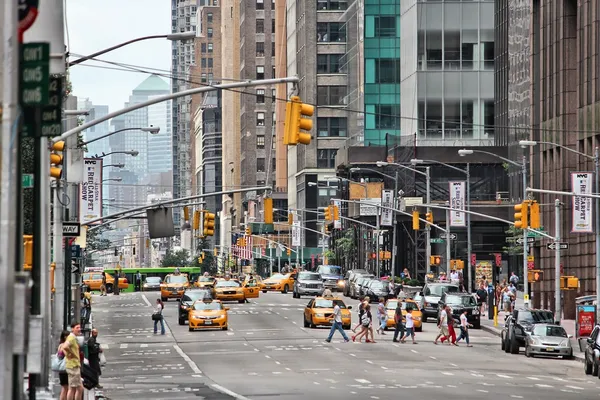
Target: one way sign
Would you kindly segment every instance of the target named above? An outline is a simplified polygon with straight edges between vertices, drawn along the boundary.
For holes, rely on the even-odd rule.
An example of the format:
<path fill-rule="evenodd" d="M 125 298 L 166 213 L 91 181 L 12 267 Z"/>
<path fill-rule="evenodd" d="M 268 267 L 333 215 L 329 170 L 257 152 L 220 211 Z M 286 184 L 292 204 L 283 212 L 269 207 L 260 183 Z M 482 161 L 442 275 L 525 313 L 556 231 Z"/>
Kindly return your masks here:
<path fill-rule="evenodd" d="M 569 248 L 569 244 L 568 243 L 564 243 L 552 242 L 553 243 L 549 243 L 546 245 L 547 249 L 552 250 L 556 250 L 557 247 L 562 250 L 563 249 L 567 249 Z"/>
<path fill-rule="evenodd" d="M 66 237 L 76 237 L 80 236 L 80 224 L 77 222 L 63 222 L 63 236 Z"/>

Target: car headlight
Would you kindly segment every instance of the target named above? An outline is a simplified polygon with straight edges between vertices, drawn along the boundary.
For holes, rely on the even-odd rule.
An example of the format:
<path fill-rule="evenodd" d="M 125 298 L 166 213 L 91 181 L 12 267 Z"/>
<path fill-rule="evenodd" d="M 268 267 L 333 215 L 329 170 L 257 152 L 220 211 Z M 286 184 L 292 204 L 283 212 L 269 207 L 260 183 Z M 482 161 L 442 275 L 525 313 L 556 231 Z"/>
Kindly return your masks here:
<path fill-rule="evenodd" d="M 535 337 L 529 337 L 529 343 L 532 345 L 541 345 L 541 340 Z"/>
<path fill-rule="evenodd" d="M 472 311 L 472 315 L 479 315 L 479 310 L 477 309 L 473 309 Z"/>
<path fill-rule="evenodd" d="M 560 342 L 559 346 L 563 347 L 564 346 L 569 346 L 570 344 L 570 343 L 569 339 L 565 339 Z"/>
<path fill-rule="evenodd" d="M 343 280 L 338 280 L 337 284 L 341 286 L 344 286 L 345 285 L 345 281 Z"/>
<path fill-rule="evenodd" d="M 316 317 L 320 317 L 321 318 L 325 316 L 326 315 L 322 313 L 318 313 L 317 312 Z"/>

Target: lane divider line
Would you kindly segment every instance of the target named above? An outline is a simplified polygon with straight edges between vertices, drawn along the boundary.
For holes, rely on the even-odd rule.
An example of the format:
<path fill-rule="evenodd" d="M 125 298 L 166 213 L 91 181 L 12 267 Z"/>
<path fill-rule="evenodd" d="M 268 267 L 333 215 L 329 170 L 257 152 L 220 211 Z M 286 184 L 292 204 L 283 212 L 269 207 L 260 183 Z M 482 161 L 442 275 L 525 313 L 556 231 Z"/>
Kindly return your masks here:
<path fill-rule="evenodd" d="M 198 367 L 194 361 L 186 354 L 183 351 L 176 343 L 173 347 L 177 352 L 188 364 L 195 374 L 202 374 L 202 372 Z"/>
<path fill-rule="evenodd" d="M 226 394 L 238 400 L 250 400 L 250 399 L 246 397 L 236 393 L 232 391 L 217 384 L 211 384 L 211 387 L 220 392 L 224 394 Z"/>
<path fill-rule="evenodd" d="M 145 294 L 142 294 L 142 298 L 148 307 L 152 307 L 152 305 L 150 301 L 148 299 Z"/>

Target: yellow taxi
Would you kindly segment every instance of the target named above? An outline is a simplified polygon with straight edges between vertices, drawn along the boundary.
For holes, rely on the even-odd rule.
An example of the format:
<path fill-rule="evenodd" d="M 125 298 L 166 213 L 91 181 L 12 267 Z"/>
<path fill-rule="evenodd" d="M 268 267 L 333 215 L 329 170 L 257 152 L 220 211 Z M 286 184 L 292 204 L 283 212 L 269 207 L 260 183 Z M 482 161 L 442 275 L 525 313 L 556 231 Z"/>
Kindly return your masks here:
<path fill-rule="evenodd" d="M 250 284 L 254 287 L 258 287 L 259 290 L 263 290 L 265 286 L 264 281 L 263 281 L 261 276 L 257 275 L 246 275 L 244 279 L 243 285 L 246 286 Z"/>
<path fill-rule="evenodd" d="M 228 313 L 229 307 L 224 307 L 221 301 L 217 300 L 205 299 L 195 301 L 189 310 L 188 317 L 189 332 L 199 329 L 217 329 L 228 330 Z"/>
<path fill-rule="evenodd" d="M 329 297 L 317 297 L 309 301 L 304 311 L 304 327 L 309 327 L 314 328 L 318 326 L 331 326 L 333 319 L 333 309 L 336 303 L 338 304 L 341 310 L 342 321 L 343 329 L 351 329 L 351 306 L 347 306 L 342 299 Z"/>
<path fill-rule="evenodd" d="M 216 282 L 216 278 L 211 276 L 200 276 L 194 283 L 194 287 L 203 288 L 208 287 L 212 287 L 214 286 Z"/>
<path fill-rule="evenodd" d="M 162 301 L 166 301 L 171 298 L 180 299 L 186 289 L 190 287 L 190 283 L 186 274 L 167 274 L 161 286 L 161 297 Z"/>
<path fill-rule="evenodd" d="M 408 299 L 401 300 L 397 299 L 390 299 L 386 301 L 387 323 L 386 328 L 395 328 L 395 311 L 397 307 L 399 301 L 401 301 L 402 306 L 402 310 L 403 316 L 406 316 L 408 309 L 412 310 L 412 313 L 415 331 L 422 332 L 422 312 L 419 307 L 419 306 L 414 300 Z"/>
<path fill-rule="evenodd" d="M 262 289 L 263 293 L 270 291 L 279 291 L 284 294 L 293 288 L 297 275 L 297 271 L 293 271 L 295 272 L 285 274 L 277 273 L 268 278 L 264 282 L 264 286 Z"/>
<path fill-rule="evenodd" d="M 228 278 L 222 279 L 217 279 L 214 287 L 215 291 L 215 298 L 222 301 L 237 301 L 240 303 L 244 303 L 246 299 L 245 289 L 241 283 L 237 280 L 232 279 Z M 255 298 L 258 297 L 258 290 L 253 290 L 252 293 L 247 293 L 252 295 L 256 294 Z"/>
<path fill-rule="evenodd" d="M 102 283 L 102 272 L 88 272 L 83 274 L 82 275 L 82 279 L 85 285 L 89 286 L 91 291 L 99 291 L 101 287 Z M 111 274 L 105 273 L 106 277 L 106 288 L 108 293 L 112 293 L 115 279 Z M 119 278 L 119 289 L 123 290 L 128 288 L 129 286 L 128 282 L 126 278 L 122 277 L 123 278 Z"/>

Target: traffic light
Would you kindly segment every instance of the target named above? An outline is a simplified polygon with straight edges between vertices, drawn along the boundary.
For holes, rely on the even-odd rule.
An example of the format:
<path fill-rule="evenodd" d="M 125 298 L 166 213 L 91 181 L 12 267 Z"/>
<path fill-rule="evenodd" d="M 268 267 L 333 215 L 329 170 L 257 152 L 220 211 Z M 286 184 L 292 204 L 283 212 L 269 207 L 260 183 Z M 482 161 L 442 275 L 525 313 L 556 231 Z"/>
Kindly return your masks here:
<path fill-rule="evenodd" d="M 302 118 L 303 116 L 310 117 L 314 114 L 314 106 L 302 103 L 300 97 L 296 96 L 291 96 L 290 101 L 287 102 L 286 107 L 286 113 L 284 129 L 284 145 L 297 145 L 298 143 L 307 145 L 310 144 L 312 138 L 310 133 L 304 133 L 300 131 L 303 130 L 308 132 L 311 131 L 313 126 L 312 119 L 306 118 Z"/>
<path fill-rule="evenodd" d="M 250 225 L 248 225 L 247 227 L 246 225 L 245 231 L 245 235 L 248 236 L 252 235 L 252 231 Z"/>
<path fill-rule="evenodd" d="M 560 279 L 560 286 L 561 290 L 569 290 L 578 289 L 579 285 L 579 281 L 577 277 L 573 276 L 561 276 Z"/>
<path fill-rule="evenodd" d="M 202 260 L 203 263 L 206 256 L 205 252 L 203 251 L 202 251 L 200 256 Z"/>
<path fill-rule="evenodd" d="M 291 256 L 291 249 L 287 249 L 287 255 L 290 256 Z"/>
<path fill-rule="evenodd" d="M 265 224 L 273 224 L 273 199 L 269 197 L 265 197 L 263 202 L 264 220 Z"/>
<path fill-rule="evenodd" d="M 193 229 L 196 230 L 200 229 L 200 220 L 201 212 L 198 210 L 197 209 L 194 213 L 193 224 Z"/>
<path fill-rule="evenodd" d="M 528 280 L 529 282 L 534 283 L 539 282 L 543 280 L 543 271 L 541 270 L 529 270 L 528 273 Z"/>
<path fill-rule="evenodd" d="M 214 258 L 215 257 L 219 256 L 218 255 L 218 249 L 215 247 L 213 251 Z"/>
<path fill-rule="evenodd" d="M 50 155 L 50 165 L 51 163 L 50 172 L 50 177 L 57 179 L 60 179 L 62 176 L 62 170 L 59 166 L 63 164 L 63 157 L 61 154 L 57 154 L 57 152 L 63 152 L 65 147 L 65 141 L 58 141 L 52 145 L 52 151 Z"/>
<path fill-rule="evenodd" d="M 335 221 L 339 221 L 340 216 L 339 213 L 339 207 L 334 205 L 333 208 L 333 220 Z"/>
<path fill-rule="evenodd" d="M 325 233 L 327 234 L 331 233 L 330 232 L 329 224 L 326 224 L 324 225 L 325 229 Z"/>
<path fill-rule="evenodd" d="M 23 269 L 29 272 L 32 268 L 33 262 L 33 235 L 23 235 L 23 244 L 24 248 L 23 257 Z"/>
<path fill-rule="evenodd" d="M 464 268 L 464 261 L 462 260 L 450 260 L 450 265 L 451 269 L 456 270 L 463 270 Z"/>
<path fill-rule="evenodd" d="M 188 221 L 190 220 L 189 207 L 185 206 L 183 207 L 184 221 Z"/>
<path fill-rule="evenodd" d="M 434 256 L 430 256 L 430 265 L 434 265 L 438 266 L 441 265 L 442 260 L 441 256 L 435 255 Z"/>
<path fill-rule="evenodd" d="M 203 221 L 203 236 L 214 236 L 215 220 L 215 214 L 210 212 L 206 211 L 203 216 L 204 216 Z"/>
<path fill-rule="evenodd" d="M 413 210 L 412 213 L 412 226 L 413 230 L 419 230 L 420 228 L 420 219 L 419 221 L 420 216 L 418 211 L 417 210 Z"/>
<path fill-rule="evenodd" d="M 515 228 L 520 229 L 524 229 L 528 228 L 528 214 L 529 202 L 525 201 L 520 204 L 515 205 L 514 208 L 515 211 L 514 216 L 515 224 Z"/>
<path fill-rule="evenodd" d="M 541 227 L 540 214 L 540 206 L 538 202 L 534 200 L 530 202 L 529 211 L 529 227 L 533 229 L 538 229 Z"/>
<path fill-rule="evenodd" d="M 294 217 L 292 212 L 288 212 L 288 223 L 289 225 L 293 225 L 294 219 Z"/>
<path fill-rule="evenodd" d="M 434 220 L 433 219 L 433 213 L 431 212 L 427 212 L 426 214 L 426 218 L 425 218 L 427 222 L 430 222 L 428 223 L 433 224 Z"/>
<path fill-rule="evenodd" d="M 333 213 L 332 206 L 329 206 L 325 208 L 324 212 L 324 216 L 326 221 L 332 221 L 333 219 Z"/>

